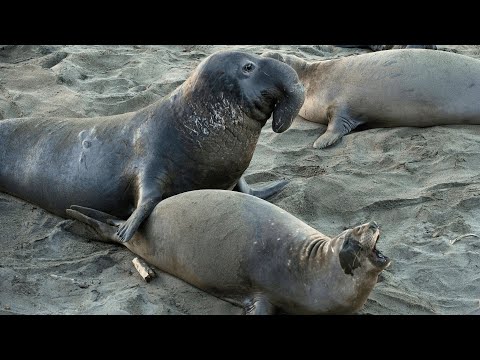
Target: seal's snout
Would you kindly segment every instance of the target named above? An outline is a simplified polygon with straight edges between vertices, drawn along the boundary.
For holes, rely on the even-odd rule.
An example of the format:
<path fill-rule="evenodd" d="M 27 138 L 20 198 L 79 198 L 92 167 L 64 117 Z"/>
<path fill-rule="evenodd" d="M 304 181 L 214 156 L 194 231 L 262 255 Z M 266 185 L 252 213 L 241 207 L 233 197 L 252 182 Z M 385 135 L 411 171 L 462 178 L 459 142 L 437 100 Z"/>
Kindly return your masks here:
<path fill-rule="evenodd" d="M 286 131 L 291 125 L 293 121 L 298 114 L 305 100 L 305 90 L 299 79 L 297 74 L 293 68 L 283 62 L 270 58 L 265 58 L 261 61 L 262 65 L 263 74 L 268 75 L 263 77 L 263 81 L 266 81 L 270 92 L 275 93 L 276 101 L 275 107 L 272 114 L 273 119 L 272 124 L 272 128 L 274 132 L 279 133 Z"/>
<path fill-rule="evenodd" d="M 377 249 L 377 243 L 380 237 L 380 228 L 376 221 L 372 221 L 367 223 L 360 225 L 352 229 L 352 233 L 355 238 L 362 246 L 363 250 L 377 270 L 381 271 L 390 265 L 390 259 Z"/>
<path fill-rule="evenodd" d="M 366 223 L 355 227 L 354 229 L 353 227 L 353 232 L 356 236 L 360 236 L 373 232 L 375 233 L 378 229 L 378 231 L 380 230 L 379 225 L 374 221 L 373 221 Z"/>
<path fill-rule="evenodd" d="M 374 221 L 373 221 L 369 223 L 368 224 L 368 228 L 374 231 L 378 229 L 379 229 L 379 228 L 378 224 Z"/>
<path fill-rule="evenodd" d="M 273 118 L 272 127 L 273 131 L 277 133 L 281 133 L 287 130 L 291 125 L 298 114 L 304 102 L 305 98 L 305 91 L 303 85 L 299 82 L 292 84 L 289 88 L 285 88 L 284 93 L 283 99 L 277 104 L 273 113 Z"/>

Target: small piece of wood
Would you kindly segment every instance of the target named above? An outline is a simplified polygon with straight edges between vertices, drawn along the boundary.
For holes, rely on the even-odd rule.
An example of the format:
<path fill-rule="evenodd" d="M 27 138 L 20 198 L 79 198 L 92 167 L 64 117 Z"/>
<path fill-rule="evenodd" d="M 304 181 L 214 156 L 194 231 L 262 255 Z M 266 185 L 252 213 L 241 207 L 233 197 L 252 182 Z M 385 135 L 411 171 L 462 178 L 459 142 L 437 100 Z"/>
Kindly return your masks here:
<path fill-rule="evenodd" d="M 142 277 L 147 283 L 153 279 L 156 275 L 154 271 L 141 259 L 137 257 L 132 260 L 132 262 L 136 269 Z"/>

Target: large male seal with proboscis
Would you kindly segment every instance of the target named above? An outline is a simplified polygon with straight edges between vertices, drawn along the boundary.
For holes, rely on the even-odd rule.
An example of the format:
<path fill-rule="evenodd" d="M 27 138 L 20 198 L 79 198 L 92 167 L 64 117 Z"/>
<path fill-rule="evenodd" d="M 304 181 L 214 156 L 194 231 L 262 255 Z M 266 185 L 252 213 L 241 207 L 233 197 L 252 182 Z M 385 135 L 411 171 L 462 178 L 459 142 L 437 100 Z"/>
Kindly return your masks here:
<path fill-rule="evenodd" d="M 122 241 L 128 241 L 144 220 L 161 200 L 186 191 L 205 188 L 236 190 L 267 198 L 286 184 L 282 180 L 257 191 L 252 190 L 242 177 L 252 158 L 262 127 L 273 113 L 273 130 L 278 133 L 287 130 L 304 102 L 304 91 L 294 70 L 280 61 L 239 52 L 218 52 L 203 60 L 187 80 L 168 96 L 138 111 L 114 116 L 89 118 L 19 118 L 0 121 L 0 190 L 36 204 L 57 215 L 64 216 L 71 205 L 79 205 L 111 213 L 127 220 L 118 230 L 117 237 Z"/>
<path fill-rule="evenodd" d="M 390 260 L 379 251 L 376 246 L 380 232 L 377 224 L 372 222 L 346 230 L 332 239 L 282 209 L 266 201 L 250 195 L 224 190 L 199 190 L 180 194 L 160 202 L 132 239 L 125 246 L 151 264 L 207 292 L 244 308 L 247 314 L 270 314 L 278 312 L 297 314 L 345 314 L 357 312 L 364 304 L 378 280 L 378 275 L 390 264 Z M 75 206 L 68 210 L 70 216 L 92 227 L 100 239 L 120 243 L 116 238 L 116 222 L 123 223 L 111 215 Z"/>
<path fill-rule="evenodd" d="M 369 127 L 394 127 L 407 126 L 424 127 L 442 125 L 480 124 L 480 61 L 470 57 L 448 52 L 419 49 L 402 49 L 364 54 L 317 62 L 307 62 L 295 56 L 269 52 L 262 55 L 283 61 L 295 69 L 305 87 L 306 99 L 299 115 L 307 120 L 328 125 L 326 132 L 313 143 L 314 148 L 323 148 L 332 145 L 359 125 L 365 124 Z"/>

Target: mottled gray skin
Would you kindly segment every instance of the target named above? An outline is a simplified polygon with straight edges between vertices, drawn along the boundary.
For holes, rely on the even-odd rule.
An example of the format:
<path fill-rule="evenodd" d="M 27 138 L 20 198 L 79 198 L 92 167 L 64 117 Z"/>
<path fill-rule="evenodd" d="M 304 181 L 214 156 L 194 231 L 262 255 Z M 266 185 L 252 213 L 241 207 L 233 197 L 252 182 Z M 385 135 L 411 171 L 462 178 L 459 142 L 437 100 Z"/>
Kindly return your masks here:
<path fill-rule="evenodd" d="M 237 190 L 263 197 L 267 197 L 284 186 L 284 181 L 257 191 L 252 190 L 241 176 L 250 163 L 262 127 L 273 114 L 273 131 L 283 132 L 290 126 L 304 101 L 304 92 L 294 69 L 278 61 L 240 52 L 218 52 L 203 60 L 186 81 L 168 96 L 139 111 L 107 117 L 65 119 L 61 118 L 27 118 L 11 119 L 0 122 L 0 190 L 36 204 L 57 215 L 64 216 L 71 205 L 78 205 L 108 212 L 127 220 L 118 230 L 118 240 L 128 241 L 160 200 L 182 192 L 205 188 Z"/>
<path fill-rule="evenodd" d="M 313 148 L 324 148 L 330 146 L 359 125 L 365 124 L 369 127 L 396 127 L 405 126 L 424 127 L 442 125 L 480 124 L 480 61 L 467 56 L 446 52 L 421 49 L 404 49 L 370 53 L 319 62 L 307 62 L 298 57 L 271 52 L 262 55 L 283 61 L 294 68 L 305 87 L 306 99 L 299 115 L 307 120 L 328 125 L 326 132 L 315 141 Z"/>
<path fill-rule="evenodd" d="M 356 312 L 364 305 L 380 274 L 391 262 L 374 248 L 379 235 L 378 225 L 373 222 L 346 230 L 334 238 L 326 236 L 280 208 L 268 202 L 246 194 L 221 190 L 198 190 L 177 195 L 161 202 L 154 210 L 131 241 L 123 245 L 158 268 L 179 278 L 207 292 L 244 308 L 246 314 L 271 314 L 278 312 L 297 314 L 346 314 Z M 77 207 L 68 210 L 70 216 L 93 227 L 102 240 L 116 242 L 114 235 L 117 227 L 108 224 L 122 224 L 110 215 Z"/>

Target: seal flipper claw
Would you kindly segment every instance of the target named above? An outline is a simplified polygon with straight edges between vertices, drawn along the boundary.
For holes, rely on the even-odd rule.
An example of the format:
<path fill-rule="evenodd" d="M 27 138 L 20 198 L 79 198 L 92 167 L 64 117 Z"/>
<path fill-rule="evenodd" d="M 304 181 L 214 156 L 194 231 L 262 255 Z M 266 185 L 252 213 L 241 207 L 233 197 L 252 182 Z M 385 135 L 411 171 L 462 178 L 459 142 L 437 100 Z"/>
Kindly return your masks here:
<path fill-rule="evenodd" d="M 243 176 L 242 176 L 233 190 L 255 196 L 262 199 L 266 199 L 282 190 L 289 182 L 286 180 L 282 180 L 274 181 L 262 187 L 255 189 L 251 188 L 249 184 L 246 181 Z"/>
<path fill-rule="evenodd" d="M 245 315 L 273 315 L 275 312 L 275 306 L 271 303 L 265 298 L 265 297 L 261 296 L 260 297 L 256 297 L 250 300 L 245 306 Z"/>
<path fill-rule="evenodd" d="M 129 241 L 137 230 L 139 226 L 139 223 L 137 226 L 135 219 L 129 218 L 123 225 L 119 227 L 116 233 L 117 238 L 120 242 L 125 243 Z M 129 221 L 129 220 L 133 220 L 134 221 Z"/>

